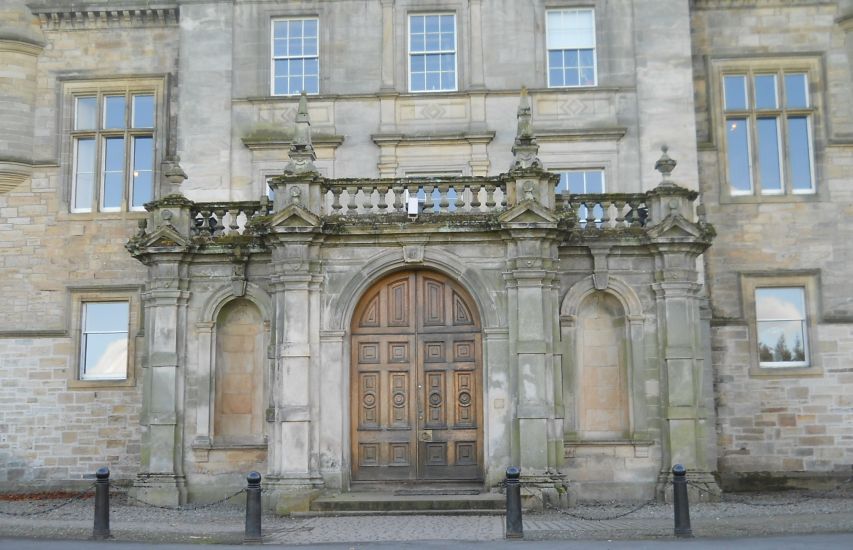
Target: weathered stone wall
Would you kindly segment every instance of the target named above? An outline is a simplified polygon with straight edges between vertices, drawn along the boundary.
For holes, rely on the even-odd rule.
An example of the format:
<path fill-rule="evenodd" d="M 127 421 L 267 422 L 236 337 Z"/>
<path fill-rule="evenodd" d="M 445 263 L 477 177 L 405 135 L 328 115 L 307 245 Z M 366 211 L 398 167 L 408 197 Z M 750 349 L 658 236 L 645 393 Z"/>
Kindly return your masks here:
<path fill-rule="evenodd" d="M 694 63 L 702 197 L 710 220 L 719 234 L 706 256 L 706 273 L 713 311 L 712 347 L 718 410 L 719 468 L 726 481 L 761 472 L 793 478 L 824 472 L 848 472 L 853 456 L 853 413 L 849 396 L 853 391 L 853 342 L 850 329 L 853 318 L 849 274 L 853 248 L 850 237 L 853 231 L 851 171 L 853 156 L 850 62 L 845 47 L 845 32 L 836 20 L 845 15 L 842 3 L 802 1 L 794 2 L 748 2 L 734 7 L 723 1 L 698 1 L 692 14 Z M 725 151 L 721 136 L 719 71 L 730 59 L 765 61 L 770 70 L 795 60 L 814 59 L 819 68 L 811 77 L 810 96 L 815 108 L 813 132 L 817 191 L 815 195 L 743 198 L 729 196 L 724 165 Z M 750 338 L 751 325 L 744 286 L 751 276 L 767 281 L 783 276 L 801 276 L 815 283 L 816 293 L 807 297 L 813 302 L 811 360 L 815 369 L 805 374 L 786 374 L 784 369 L 759 369 Z"/>
<path fill-rule="evenodd" d="M 80 388 L 73 387 L 78 361 L 72 314 L 72 293 L 83 290 L 95 293 L 113 288 L 142 288 L 146 274 L 144 266 L 128 256 L 123 244 L 137 231 L 137 221 L 146 213 L 68 214 L 70 149 L 62 149 L 62 135 L 72 117 L 63 104 L 63 83 L 78 80 L 118 80 L 139 76 L 164 78 L 175 71 L 177 53 L 174 27 L 153 25 L 95 19 L 44 30 L 45 47 L 38 58 L 38 71 L 31 81 L 35 90 L 34 107 L 35 124 L 30 123 L 30 138 L 21 140 L 19 145 L 27 145 L 36 165 L 32 177 L 0 197 L 0 351 L 0 482 L 6 488 L 33 481 L 43 483 L 80 479 L 109 464 L 115 479 L 129 479 L 139 470 L 140 440 L 141 355 L 131 361 L 137 371 L 136 385 Z M 21 19 L 38 24 L 31 14 Z"/>

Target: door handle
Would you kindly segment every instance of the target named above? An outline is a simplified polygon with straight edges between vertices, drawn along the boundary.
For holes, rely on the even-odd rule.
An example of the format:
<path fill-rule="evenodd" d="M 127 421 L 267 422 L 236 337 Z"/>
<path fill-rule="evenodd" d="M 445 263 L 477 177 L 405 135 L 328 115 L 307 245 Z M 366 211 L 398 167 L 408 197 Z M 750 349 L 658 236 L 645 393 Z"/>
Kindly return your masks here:
<path fill-rule="evenodd" d="M 432 430 L 421 430 L 419 434 L 419 440 L 425 442 L 431 442 L 432 440 Z"/>

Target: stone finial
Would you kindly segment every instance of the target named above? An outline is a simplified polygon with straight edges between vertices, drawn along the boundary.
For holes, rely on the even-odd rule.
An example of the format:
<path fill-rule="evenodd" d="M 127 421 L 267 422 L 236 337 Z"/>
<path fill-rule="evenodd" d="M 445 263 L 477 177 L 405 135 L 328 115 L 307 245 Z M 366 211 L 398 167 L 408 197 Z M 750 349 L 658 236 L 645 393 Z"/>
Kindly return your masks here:
<path fill-rule="evenodd" d="M 520 97 L 520 101 L 517 113 L 517 130 L 516 143 L 520 140 L 534 140 L 531 118 L 532 119 L 531 109 L 529 101 L 528 91 L 526 87 L 522 87 Z"/>
<path fill-rule="evenodd" d="M 675 169 L 677 162 L 668 155 L 668 146 L 664 144 L 661 148 L 662 154 L 660 158 L 656 162 L 654 168 L 662 174 L 661 185 L 674 185 L 670 178 L 671 173 Z"/>
<path fill-rule="evenodd" d="M 539 146 L 535 139 L 532 127 L 532 113 L 526 86 L 522 87 L 519 106 L 517 113 L 517 133 L 512 150 L 514 157 L 511 170 L 517 169 L 542 168 L 542 164 L 538 157 Z"/>
<path fill-rule="evenodd" d="M 308 112 L 307 99 L 307 94 L 303 91 L 301 95 L 297 112 L 295 119 L 295 128 L 293 137 L 289 151 L 289 157 L 290 161 L 285 169 L 285 173 L 290 174 L 296 174 L 308 172 L 318 172 L 312 161 L 317 159 L 311 140 L 310 120 Z"/>

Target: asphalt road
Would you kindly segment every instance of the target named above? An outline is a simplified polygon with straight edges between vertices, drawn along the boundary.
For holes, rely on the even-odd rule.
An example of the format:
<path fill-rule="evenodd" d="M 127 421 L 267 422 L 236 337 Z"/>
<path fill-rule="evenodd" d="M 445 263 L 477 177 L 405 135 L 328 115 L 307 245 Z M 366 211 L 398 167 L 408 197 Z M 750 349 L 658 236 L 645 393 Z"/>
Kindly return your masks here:
<path fill-rule="evenodd" d="M 853 533 L 845 534 L 714 539 L 615 541 L 499 541 L 477 542 L 410 542 L 298 545 L 263 545 L 256 548 L 298 550 L 385 550 L 402 548 L 433 550 L 459 550 L 466 549 L 483 550 L 495 548 L 522 550 L 629 550 L 645 550 L 665 548 L 687 548 L 691 550 L 715 550 L 737 548 L 756 550 L 834 550 L 853 547 Z M 0 550 L 140 550 L 154 548 L 158 550 L 199 550 L 200 544 L 165 544 L 110 542 L 17 539 L 13 538 L 0 538 Z M 215 550 L 245 550 L 251 546 L 215 545 Z"/>

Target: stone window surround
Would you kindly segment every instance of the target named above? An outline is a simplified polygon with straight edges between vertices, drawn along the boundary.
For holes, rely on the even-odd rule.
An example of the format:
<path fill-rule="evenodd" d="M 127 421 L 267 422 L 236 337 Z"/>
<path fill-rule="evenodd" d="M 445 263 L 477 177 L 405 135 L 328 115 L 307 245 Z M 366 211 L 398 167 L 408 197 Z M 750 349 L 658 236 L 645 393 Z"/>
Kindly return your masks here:
<path fill-rule="evenodd" d="M 748 328 L 749 340 L 749 375 L 755 377 L 819 376 L 824 373 L 820 363 L 820 356 L 817 352 L 816 323 L 819 316 L 818 272 L 762 272 L 756 273 L 744 272 L 740 273 L 740 284 L 743 315 Z M 806 332 L 808 354 L 806 358 L 809 366 L 796 366 L 786 367 L 782 366 L 766 367 L 760 366 L 757 341 L 757 326 L 755 296 L 755 289 L 770 287 L 804 287 L 806 312 Z"/>
<path fill-rule="evenodd" d="M 130 388 L 135 386 L 136 355 L 136 338 L 141 336 L 142 314 L 139 294 L 142 287 L 136 286 L 108 286 L 106 287 L 68 287 L 69 311 L 69 334 L 72 340 L 74 352 L 73 365 L 68 369 L 68 389 L 113 389 Z M 127 355 L 128 360 L 126 379 L 101 380 L 80 379 L 80 351 L 82 332 L 83 303 L 127 301 L 129 306 L 128 343 Z"/>
<path fill-rule="evenodd" d="M 166 88 L 165 78 L 161 76 L 124 76 L 115 78 L 61 80 L 60 132 L 61 170 L 60 175 L 62 192 L 61 199 L 61 212 L 77 220 L 90 219 L 110 219 L 123 218 L 128 215 L 144 217 L 148 214 L 144 211 L 132 210 L 127 207 L 129 197 L 125 197 L 124 207 L 119 211 L 106 211 L 72 212 L 74 180 L 74 140 L 73 134 L 76 97 L 91 95 L 108 95 L 112 93 L 126 94 L 128 97 L 134 94 L 153 94 L 155 99 L 155 120 L 153 129 L 154 145 L 152 180 L 154 200 L 159 196 L 160 164 L 164 158 L 167 121 Z"/>
<path fill-rule="evenodd" d="M 762 55 L 743 57 L 729 56 L 709 59 L 709 84 L 707 88 L 711 125 L 711 141 L 716 145 L 719 188 L 719 200 L 721 204 L 788 202 L 821 202 L 826 200 L 826 185 L 822 185 L 823 176 L 822 161 L 827 143 L 825 122 L 826 104 L 823 89 L 825 85 L 825 71 L 823 58 L 816 54 L 773 56 Z M 752 194 L 732 194 L 729 189 L 727 152 L 724 141 L 726 115 L 723 109 L 723 76 L 734 74 L 755 74 L 763 72 L 770 73 L 805 73 L 808 81 L 811 118 L 812 157 L 815 191 L 810 193 L 761 194 L 754 188 Z M 781 161 L 787 165 L 787 151 L 782 151 Z"/>

